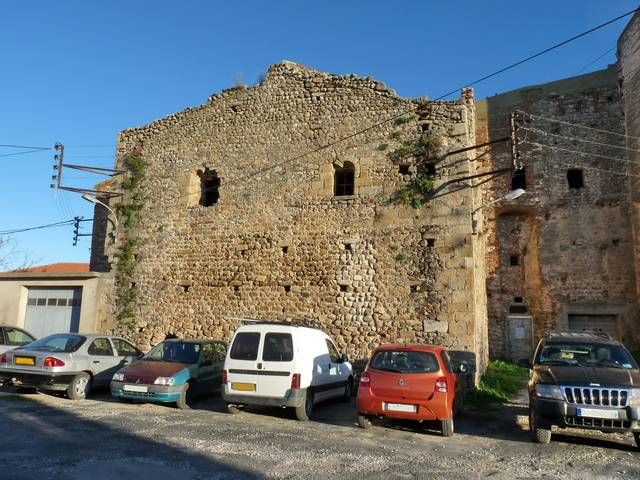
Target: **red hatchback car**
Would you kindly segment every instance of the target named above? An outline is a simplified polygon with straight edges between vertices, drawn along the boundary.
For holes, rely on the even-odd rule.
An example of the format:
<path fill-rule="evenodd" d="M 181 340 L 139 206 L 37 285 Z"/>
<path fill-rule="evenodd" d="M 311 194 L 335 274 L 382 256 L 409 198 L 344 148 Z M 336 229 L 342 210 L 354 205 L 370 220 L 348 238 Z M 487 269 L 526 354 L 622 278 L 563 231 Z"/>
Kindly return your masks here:
<path fill-rule="evenodd" d="M 456 373 L 464 373 L 468 370 L 465 363 L 461 364 L 454 373 L 448 354 L 442 347 L 429 345 L 385 345 L 377 348 L 373 353 L 365 370 L 361 375 L 357 399 L 358 421 L 360 426 L 364 428 L 371 427 L 371 417 L 382 417 L 423 421 L 440 421 L 443 436 L 452 436 L 454 431 L 453 416 L 461 410 L 463 401 L 462 383 L 457 380 Z"/>

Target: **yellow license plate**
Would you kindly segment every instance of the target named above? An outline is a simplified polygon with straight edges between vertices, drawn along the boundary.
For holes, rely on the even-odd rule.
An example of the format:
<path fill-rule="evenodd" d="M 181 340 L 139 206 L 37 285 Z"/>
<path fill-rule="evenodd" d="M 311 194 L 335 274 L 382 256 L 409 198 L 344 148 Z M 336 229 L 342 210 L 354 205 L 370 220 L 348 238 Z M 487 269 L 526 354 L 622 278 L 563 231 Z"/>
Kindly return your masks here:
<path fill-rule="evenodd" d="M 18 356 L 14 357 L 14 364 L 19 365 L 35 366 L 35 358 L 31 357 L 23 357 Z"/>
<path fill-rule="evenodd" d="M 231 385 L 231 389 L 233 390 L 242 391 L 255 391 L 255 384 L 245 383 L 232 383 Z"/>

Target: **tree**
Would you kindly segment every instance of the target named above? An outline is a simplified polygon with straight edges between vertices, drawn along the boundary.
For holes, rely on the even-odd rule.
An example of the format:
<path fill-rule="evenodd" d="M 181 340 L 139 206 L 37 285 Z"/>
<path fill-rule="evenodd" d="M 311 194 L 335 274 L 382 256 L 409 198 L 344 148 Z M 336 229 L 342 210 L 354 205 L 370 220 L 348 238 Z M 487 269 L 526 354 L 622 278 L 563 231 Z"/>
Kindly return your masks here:
<path fill-rule="evenodd" d="M 20 271 L 25 270 L 34 265 L 34 261 L 28 255 L 21 251 L 15 246 L 15 242 L 9 237 L 0 237 L 0 271 Z"/>

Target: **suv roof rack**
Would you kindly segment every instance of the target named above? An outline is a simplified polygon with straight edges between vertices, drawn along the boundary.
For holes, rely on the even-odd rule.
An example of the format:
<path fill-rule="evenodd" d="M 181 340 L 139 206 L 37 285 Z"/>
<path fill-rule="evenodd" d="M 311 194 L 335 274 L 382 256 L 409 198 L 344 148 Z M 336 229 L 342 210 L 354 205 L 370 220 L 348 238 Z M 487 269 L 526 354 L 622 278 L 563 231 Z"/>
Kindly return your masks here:
<path fill-rule="evenodd" d="M 545 338 L 561 338 L 592 337 L 596 337 L 608 340 L 614 340 L 616 339 L 605 332 L 601 331 L 594 330 L 592 331 L 573 332 L 563 331 L 550 331 L 545 333 Z"/>

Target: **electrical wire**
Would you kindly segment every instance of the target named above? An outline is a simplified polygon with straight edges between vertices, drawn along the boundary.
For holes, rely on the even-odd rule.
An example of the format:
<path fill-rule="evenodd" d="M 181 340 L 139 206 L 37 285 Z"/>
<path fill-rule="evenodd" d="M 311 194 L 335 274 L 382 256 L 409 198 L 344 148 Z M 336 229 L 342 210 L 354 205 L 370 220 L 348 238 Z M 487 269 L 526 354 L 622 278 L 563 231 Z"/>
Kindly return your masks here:
<path fill-rule="evenodd" d="M 6 144 L 0 144 L 0 147 L 14 148 L 29 149 L 49 150 L 53 149 L 53 147 L 49 147 L 29 146 L 18 145 Z"/>
<path fill-rule="evenodd" d="M 616 49 L 617 47 L 618 46 L 614 46 L 602 54 L 586 65 L 581 69 L 576 72 L 575 75 L 578 75 L 609 53 Z"/>
<path fill-rule="evenodd" d="M 34 149 L 19 152 L 15 152 L 7 154 L 4 154 L 0 155 L 0 157 L 6 157 L 15 156 L 33 153 L 37 152 L 41 152 L 46 150 L 50 150 L 51 149 L 36 148 Z"/>
<path fill-rule="evenodd" d="M 553 149 L 570 153 L 593 156 L 595 157 L 612 160 L 635 164 L 640 163 L 635 161 L 624 159 L 625 158 L 614 157 L 592 153 L 579 151 L 560 147 L 543 144 L 536 142 L 528 141 L 523 142 L 523 144 L 528 144 L 546 148 Z"/>
<path fill-rule="evenodd" d="M 580 138 L 557 134 L 534 128 L 520 127 L 520 129 L 524 130 L 529 132 L 536 133 L 546 136 L 552 136 L 552 137 L 569 139 L 569 140 L 582 142 L 596 145 L 610 148 L 614 148 L 626 150 L 634 152 L 640 153 L 640 150 L 630 148 L 620 145 L 609 144 Z"/>
<path fill-rule="evenodd" d="M 599 25 L 563 41 L 545 49 L 524 59 L 514 63 L 495 72 L 480 78 L 468 84 L 451 91 L 437 98 L 437 100 L 447 97 L 457 92 L 463 88 L 467 88 L 486 80 L 522 64 L 576 40 L 613 23 L 634 13 L 640 9 L 640 7 L 619 16 Z"/>
<path fill-rule="evenodd" d="M 607 130 L 590 127 L 583 125 L 565 121 L 554 118 L 546 117 L 537 114 L 533 114 L 525 111 L 520 111 L 533 119 L 537 118 L 539 119 L 566 125 L 598 132 L 621 137 L 634 139 L 635 140 L 640 140 L 640 137 L 629 135 L 619 133 Z"/>
<path fill-rule="evenodd" d="M 57 227 L 61 226 L 70 225 L 74 223 L 73 219 L 69 220 L 43 225 L 31 227 L 27 227 L 19 229 L 6 230 L 0 231 L 0 235 L 11 235 L 16 233 L 20 233 L 30 231 Z"/>

